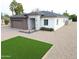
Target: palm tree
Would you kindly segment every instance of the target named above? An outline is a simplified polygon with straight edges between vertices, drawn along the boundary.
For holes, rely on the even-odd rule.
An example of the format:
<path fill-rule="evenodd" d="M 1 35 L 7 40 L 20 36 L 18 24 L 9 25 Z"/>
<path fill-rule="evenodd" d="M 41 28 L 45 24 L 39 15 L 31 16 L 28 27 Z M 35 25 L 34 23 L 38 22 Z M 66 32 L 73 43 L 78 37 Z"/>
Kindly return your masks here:
<path fill-rule="evenodd" d="M 12 15 L 14 15 L 14 10 L 17 6 L 17 2 L 14 0 L 13 0 L 10 5 L 10 10 L 12 11 Z"/>
<path fill-rule="evenodd" d="M 16 6 L 15 11 L 16 15 L 21 15 L 23 12 L 23 7 L 21 3 L 17 3 L 17 8 Z"/>

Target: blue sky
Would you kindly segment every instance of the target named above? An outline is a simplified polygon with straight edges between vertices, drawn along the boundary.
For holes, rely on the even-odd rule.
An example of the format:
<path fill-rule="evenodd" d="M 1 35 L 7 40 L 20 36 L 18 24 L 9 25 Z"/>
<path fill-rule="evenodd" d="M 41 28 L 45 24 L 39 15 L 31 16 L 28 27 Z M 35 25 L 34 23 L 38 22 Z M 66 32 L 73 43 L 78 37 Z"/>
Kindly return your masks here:
<path fill-rule="evenodd" d="M 53 10 L 54 12 L 62 14 L 64 12 L 65 12 L 66 9 L 68 12 L 68 13 L 73 14 L 77 14 L 79 9 L 78 8 L 78 0 L 15 0 L 18 2 L 22 3 L 24 10 L 25 13 L 31 12 L 33 10 L 37 8 L 40 10 L 44 10 L 49 11 Z M 9 6 L 12 1 L 13 0 L 2 0 L 1 3 L 1 12 L 7 14 L 11 15 L 11 10 L 10 12 Z"/>

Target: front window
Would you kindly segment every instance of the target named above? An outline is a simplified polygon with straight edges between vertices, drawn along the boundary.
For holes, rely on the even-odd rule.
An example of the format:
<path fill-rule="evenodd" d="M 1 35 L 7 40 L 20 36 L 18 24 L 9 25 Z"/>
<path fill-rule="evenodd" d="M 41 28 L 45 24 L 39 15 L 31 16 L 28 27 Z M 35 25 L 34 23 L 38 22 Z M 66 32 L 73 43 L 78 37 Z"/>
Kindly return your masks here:
<path fill-rule="evenodd" d="M 48 19 L 45 19 L 44 21 L 44 25 L 48 25 Z"/>

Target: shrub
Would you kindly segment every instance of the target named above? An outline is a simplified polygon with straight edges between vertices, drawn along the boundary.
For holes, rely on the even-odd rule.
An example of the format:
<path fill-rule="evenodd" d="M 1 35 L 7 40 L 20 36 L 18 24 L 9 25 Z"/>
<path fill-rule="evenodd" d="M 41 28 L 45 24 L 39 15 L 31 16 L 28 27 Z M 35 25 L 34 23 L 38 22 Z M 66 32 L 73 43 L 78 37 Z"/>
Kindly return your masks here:
<path fill-rule="evenodd" d="M 40 30 L 47 31 L 53 31 L 55 30 L 51 28 L 41 27 Z"/>
<path fill-rule="evenodd" d="M 8 25 L 10 18 L 6 15 L 3 17 L 5 25 Z"/>
<path fill-rule="evenodd" d="M 70 20 L 71 18 L 73 22 L 77 22 L 77 15 L 73 14 L 74 15 L 70 15 Z"/>
<path fill-rule="evenodd" d="M 8 25 L 9 21 L 10 20 L 4 20 L 5 25 Z"/>

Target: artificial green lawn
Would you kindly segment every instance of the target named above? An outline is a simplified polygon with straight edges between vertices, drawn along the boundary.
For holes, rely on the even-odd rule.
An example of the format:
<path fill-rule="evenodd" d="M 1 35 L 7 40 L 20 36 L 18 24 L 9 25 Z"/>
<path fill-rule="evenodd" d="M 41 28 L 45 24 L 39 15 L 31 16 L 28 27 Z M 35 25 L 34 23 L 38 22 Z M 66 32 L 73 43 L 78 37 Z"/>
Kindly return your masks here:
<path fill-rule="evenodd" d="M 12 38 L 8 40 L 2 41 L 1 44 L 1 55 L 4 56 L 0 59 L 41 59 L 50 48 L 51 48 L 52 44 L 47 43 L 39 41 L 32 39 L 19 36 Z"/>

